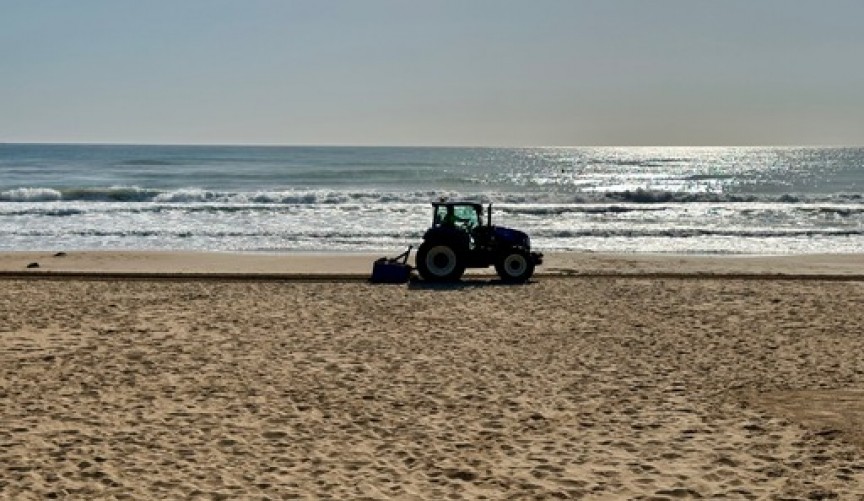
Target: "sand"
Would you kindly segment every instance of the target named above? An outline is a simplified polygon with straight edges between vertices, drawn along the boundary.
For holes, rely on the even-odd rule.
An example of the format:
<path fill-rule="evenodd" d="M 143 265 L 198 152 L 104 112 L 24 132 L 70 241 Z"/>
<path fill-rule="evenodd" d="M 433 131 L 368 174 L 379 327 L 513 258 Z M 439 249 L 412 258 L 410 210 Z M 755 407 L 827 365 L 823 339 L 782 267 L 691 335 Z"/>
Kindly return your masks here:
<path fill-rule="evenodd" d="M 563 255 L 530 285 L 504 286 L 482 275 L 455 286 L 371 285 L 359 280 L 361 268 L 320 269 L 331 257 L 305 265 L 304 273 L 337 273 L 336 277 L 306 282 L 250 275 L 272 273 L 268 265 L 219 256 L 161 254 L 155 259 L 190 263 L 181 271 L 161 263 L 150 271 L 178 274 L 172 279 L 135 280 L 133 276 L 54 276 L 47 280 L 6 273 L 0 283 L 0 499 L 689 499 L 864 499 L 864 286 L 857 257 L 727 259 Z M 37 255 L 41 267 L 26 273 L 100 270 L 87 260 L 113 261 L 110 271 L 145 272 L 134 253 L 83 255 Z M 35 253 L 0 254 L 0 271 L 15 271 Z M 220 270 L 240 277 L 203 280 L 182 275 Z M 291 257 L 280 256 L 285 270 L 292 269 Z"/>
<path fill-rule="evenodd" d="M 243 275 L 264 278 L 288 275 L 292 278 L 308 276 L 328 278 L 367 277 L 373 261 L 385 254 L 349 253 L 294 253 L 288 254 L 201 252 L 119 251 L 57 252 L 22 251 L 18 252 L 0 252 L 0 276 L 23 273 L 31 274 L 71 273 L 90 274 L 183 275 L 187 277 L 202 274 L 228 277 Z M 864 254 L 832 254 L 797 256 L 726 256 L 690 255 L 609 254 L 552 252 L 546 254 L 544 264 L 537 270 L 538 276 L 657 275 L 752 275 L 817 276 L 825 277 L 848 276 L 864 276 Z M 468 275 L 485 276 L 495 273 L 491 268 L 487 270 L 468 269 Z M 394 257 L 405 249 L 397 249 L 385 257 Z M 408 262 L 412 264 L 415 256 L 413 251 Z M 38 268 L 26 268 L 33 263 L 39 264 Z"/>

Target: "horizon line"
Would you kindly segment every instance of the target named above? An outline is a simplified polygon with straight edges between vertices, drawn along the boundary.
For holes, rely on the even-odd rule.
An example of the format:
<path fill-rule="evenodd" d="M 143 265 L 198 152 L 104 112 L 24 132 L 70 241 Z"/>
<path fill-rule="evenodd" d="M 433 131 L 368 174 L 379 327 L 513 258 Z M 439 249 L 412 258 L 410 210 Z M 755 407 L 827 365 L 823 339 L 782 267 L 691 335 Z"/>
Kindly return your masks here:
<path fill-rule="evenodd" d="M 361 148 L 452 149 L 464 148 L 489 149 L 504 149 L 537 148 L 549 149 L 590 148 L 744 148 L 864 148 L 864 144 L 734 144 L 718 145 L 631 144 L 557 145 L 498 145 L 446 144 L 427 145 L 417 144 L 382 144 L 294 143 L 200 143 L 192 142 L 188 143 L 174 142 L 114 142 L 110 141 L 102 142 L 80 141 L 0 141 L 0 146 L 7 145 L 83 146 L 161 146 L 200 147 L 301 148 Z"/>

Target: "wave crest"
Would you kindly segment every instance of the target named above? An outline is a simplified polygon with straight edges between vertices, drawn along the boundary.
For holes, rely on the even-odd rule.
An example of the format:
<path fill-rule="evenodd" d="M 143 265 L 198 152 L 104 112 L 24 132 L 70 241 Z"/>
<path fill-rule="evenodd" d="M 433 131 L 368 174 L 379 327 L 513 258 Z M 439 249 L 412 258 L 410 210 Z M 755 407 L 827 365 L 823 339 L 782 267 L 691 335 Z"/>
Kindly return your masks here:
<path fill-rule="evenodd" d="M 62 196 L 61 192 L 57 190 L 49 188 L 18 188 L 0 192 L 0 201 L 11 202 L 40 202 L 61 200 Z"/>
<path fill-rule="evenodd" d="M 192 187 L 167 191 L 129 186 L 59 188 L 21 187 L 0 192 L 0 202 L 44 202 L 67 201 L 142 202 L 184 204 L 208 203 L 306 205 L 327 204 L 424 204 L 443 198 L 454 200 L 467 200 L 505 205 L 603 205 L 616 207 L 603 209 L 604 212 L 643 210 L 632 206 L 643 206 L 697 203 L 760 203 L 803 204 L 822 203 L 864 205 L 864 195 L 857 193 L 847 193 L 816 195 L 804 195 L 795 193 L 765 194 L 704 193 L 641 190 L 612 192 L 462 192 L 423 190 L 419 191 L 327 190 L 300 189 L 245 191 L 221 191 Z M 549 214 L 548 209 L 521 209 L 539 211 L 538 214 Z M 588 207 L 581 211 L 591 211 Z"/>

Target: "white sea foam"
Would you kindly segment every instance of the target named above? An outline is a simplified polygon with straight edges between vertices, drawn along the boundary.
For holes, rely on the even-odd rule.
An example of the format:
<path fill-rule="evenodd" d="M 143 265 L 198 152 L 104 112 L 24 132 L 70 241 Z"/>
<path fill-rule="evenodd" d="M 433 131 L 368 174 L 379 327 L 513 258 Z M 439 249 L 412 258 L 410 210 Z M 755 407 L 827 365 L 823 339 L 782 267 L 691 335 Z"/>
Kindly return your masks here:
<path fill-rule="evenodd" d="M 62 193 L 56 189 L 46 188 L 35 188 L 24 187 L 0 191 L 0 201 L 11 202 L 26 202 L 49 201 L 54 201 L 62 199 Z"/>

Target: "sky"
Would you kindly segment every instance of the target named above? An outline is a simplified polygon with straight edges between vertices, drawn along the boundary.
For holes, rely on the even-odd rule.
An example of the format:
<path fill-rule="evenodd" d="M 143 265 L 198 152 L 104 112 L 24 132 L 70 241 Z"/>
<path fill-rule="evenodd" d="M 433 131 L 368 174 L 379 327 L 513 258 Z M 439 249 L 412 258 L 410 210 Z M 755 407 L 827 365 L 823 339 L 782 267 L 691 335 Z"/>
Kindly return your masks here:
<path fill-rule="evenodd" d="M 864 0 L 359 0 L 0 0 L 0 142 L 83 142 L 88 143 L 481 146 L 716 145 L 864 145 Z"/>

